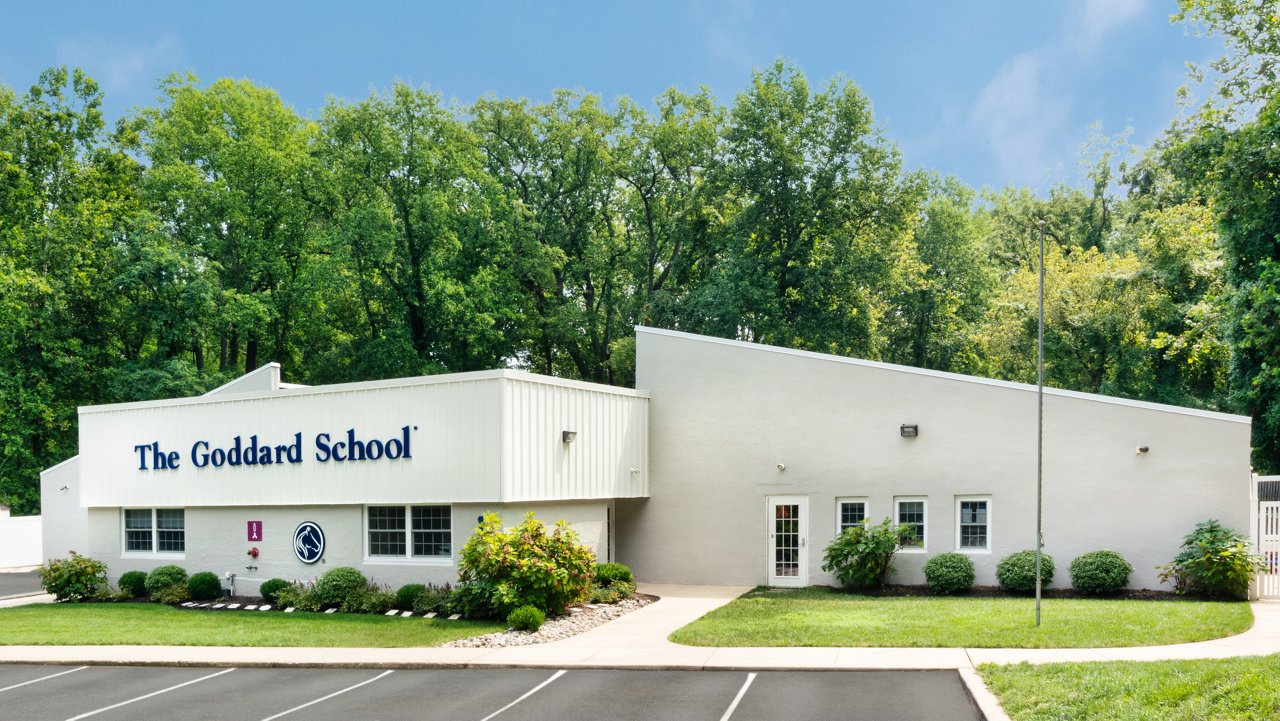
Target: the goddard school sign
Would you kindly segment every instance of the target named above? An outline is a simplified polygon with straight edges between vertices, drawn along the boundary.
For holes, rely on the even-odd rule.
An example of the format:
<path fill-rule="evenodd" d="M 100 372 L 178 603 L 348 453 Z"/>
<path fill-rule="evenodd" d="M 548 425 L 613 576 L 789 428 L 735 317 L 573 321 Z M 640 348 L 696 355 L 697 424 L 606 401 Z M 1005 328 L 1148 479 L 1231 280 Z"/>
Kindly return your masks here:
<path fill-rule="evenodd" d="M 238 434 L 225 446 L 213 446 L 208 440 L 198 440 L 190 447 L 189 461 L 195 468 L 233 466 L 263 466 L 279 464 L 300 464 L 304 459 L 302 433 L 297 431 L 287 443 L 271 444 L 261 442 L 256 434 L 250 435 L 247 442 Z M 314 459 L 319 463 L 336 462 L 374 461 L 384 458 L 394 460 L 411 458 L 411 426 L 401 427 L 399 436 L 386 439 L 359 439 L 354 428 L 348 430 L 335 441 L 327 431 L 317 434 L 314 439 Z M 182 459 L 178 451 L 162 449 L 158 441 L 134 446 L 139 470 L 169 470 L 179 468 Z"/>

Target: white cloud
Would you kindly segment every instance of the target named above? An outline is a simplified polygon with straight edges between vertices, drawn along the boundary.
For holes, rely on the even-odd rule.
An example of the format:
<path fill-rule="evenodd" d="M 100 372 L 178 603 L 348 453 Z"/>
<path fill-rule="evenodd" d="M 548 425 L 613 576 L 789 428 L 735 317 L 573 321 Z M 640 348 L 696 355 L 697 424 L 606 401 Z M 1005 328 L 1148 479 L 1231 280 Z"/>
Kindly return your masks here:
<path fill-rule="evenodd" d="M 1089 44 L 1095 42 L 1110 32 L 1137 18 L 1145 8 L 1147 0 L 1085 0 L 1079 7 L 1080 11 L 1079 20 L 1084 38 Z"/>
<path fill-rule="evenodd" d="M 1027 53 L 1015 57 L 998 71 L 982 90 L 969 118 L 969 127 L 984 137 L 1007 182 L 1037 184 L 1046 180 L 1050 167 L 1047 159 L 1056 149 L 1054 141 L 1060 134 L 1068 116 L 1069 104 L 1045 88 L 1045 63 L 1037 54 Z"/>
<path fill-rule="evenodd" d="M 163 36 L 149 43 L 131 45 L 94 38 L 58 42 L 56 53 L 58 63 L 83 68 L 109 93 L 129 92 L 152 86 L 159 77 L 173 69 L 181 55 L 181 43 L 173 36 Z"/>

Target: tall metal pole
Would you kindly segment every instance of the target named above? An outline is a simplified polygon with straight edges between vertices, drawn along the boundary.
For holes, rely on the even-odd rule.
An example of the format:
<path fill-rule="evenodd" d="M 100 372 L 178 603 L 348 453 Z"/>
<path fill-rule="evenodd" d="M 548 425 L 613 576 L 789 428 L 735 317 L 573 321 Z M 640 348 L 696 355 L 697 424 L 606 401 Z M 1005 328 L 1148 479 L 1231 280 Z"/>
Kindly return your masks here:
<path fill-rule="evenodd" d="M 1043 537 L 1042 530 L 1043 451 L 1044 367 L 1044 288 L 1045 274 L 1044 255 L 1045 251 L 1044 238 L 1045 220 L 1038 221 L 1039 235 L 1038 333 L 1037 381 L 1038 419 L 1036 518 L 1036 552 L 1035 621 L 1038 628 L 1041 624 L 1041 601 L 1042 589 L 1041 574 Z"/>

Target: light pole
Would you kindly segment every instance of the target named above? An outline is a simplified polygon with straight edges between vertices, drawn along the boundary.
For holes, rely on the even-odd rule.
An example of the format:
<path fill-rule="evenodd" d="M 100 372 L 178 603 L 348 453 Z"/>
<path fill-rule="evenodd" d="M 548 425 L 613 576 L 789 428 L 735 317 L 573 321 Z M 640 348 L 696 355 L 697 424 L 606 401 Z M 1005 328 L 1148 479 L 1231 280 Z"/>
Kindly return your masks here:
<path fill-rule="evenodd" d="M 1042 528 L 1043 453 L 1044 366 L 1044 292 L 1045 270 L 1044 261 L 1045 253 L 1044 236 L 1045 222 L 1042 218 L 1037 224 L 1039 229 L 1039 255 L 1037 377 L 1038 422 L 1036 515 L 1035 610 L 1035 623 L 1038 628 L 1041 624 L 1041 603 L 1042 587 L 1041 576 L 1043 539 Z"/>

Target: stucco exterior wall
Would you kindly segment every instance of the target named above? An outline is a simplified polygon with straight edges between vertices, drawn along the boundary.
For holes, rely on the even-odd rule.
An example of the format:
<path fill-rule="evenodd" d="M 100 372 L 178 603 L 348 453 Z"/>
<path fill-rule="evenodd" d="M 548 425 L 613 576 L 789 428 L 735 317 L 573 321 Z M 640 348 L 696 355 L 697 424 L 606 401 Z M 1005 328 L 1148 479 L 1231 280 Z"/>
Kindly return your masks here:
<path fill-rule="evenodd" d="M 75 456 L 42 472 L 40 477 L 42 524 L 42 562 L 51 558 L 66 558 L 72 550 L 85 554 L 88 547 L 87 509 L 80 505 L 80 458 Z"/>
<path fill-rule="evenodd" d="M 312 582 L 329 567 L 356 566 L 371 580 L 394 589 L 406 583 L 457 583 L 457 557 L 480 516 L 487 512 L 498 512 L 506 526 L 517 525 L 528 511 L 548 525 L 563 518 L 600 557 L 607 551 L 605 532 L 610 501 L 581 502 L 513 504 L 456 504 L 451 507 L 453 558 L 447 561 L 410 561 L 367 558 L 363 505 L 319 506 L 198 507 L 185 509 L 186 550 L 184 554 L 123 554 L 122 513 L 119 508 L 97 508 L 87 510 L 88 538 L 83 553 L 107 562 L 113 584 L 125 571 L 136 570 L 147 572 L 162 564 L 177 564 L 192 573 L 208 570 L 220 576 L 235 572 L 238 594 L 255 594 L 260 583 L 271 578 Z M 304 520 L 319 524 L 326 535 L 326 550 L 320 562 L 308 565 L 297 559 L 292 548 L 294 530 Z M 261 521 L 262 540 L 252 542 L 247 540 L 247 521 Z M 260 549 L 257 560 L 246 555 L 251 546 Z"/>
<path fill-rule="evenodd" d="M 617 501 L 618 557 L 647 582 L 761 584 L 766 582 L 766 497 L 803 496 L 809 504 L 808 583 L 835 583 L 821 568 L 822 550 L 836 535 L 836 498 L 865 497 L 872 522 L 891 515 L 896 496 L 927 497 L 926 552 L 899 554 L 894 581 L 921 584 L 923 562 L 938 552 L 956 550 L 956 496 L 990 496 L 990 552 L 973 554 L 979 585 L 995 585 L 994 564 L 1011 552 L 1034 547 L 1036 462 L 1036 395 L 1032 387 L 952 376 L 668 332 L 637 329 L 637 387 L 650 393 L 650 498 Z M 1055 392 L 1045 397 L 1044 546 L 1058 564 L 1055 586 L 1069 586 L 1068 565 L 1078 554 L 1107 547 L 1123 554 L 1135 566 L 1131 587 L 1158 588 L 1155 566 L 1170 561 L 1193 524 L 1211 517 L 1247 533 L 1249 518 L 1249 419 Z M 919 424 L 919 437 L 900 437 L 902 423 Z"/>

